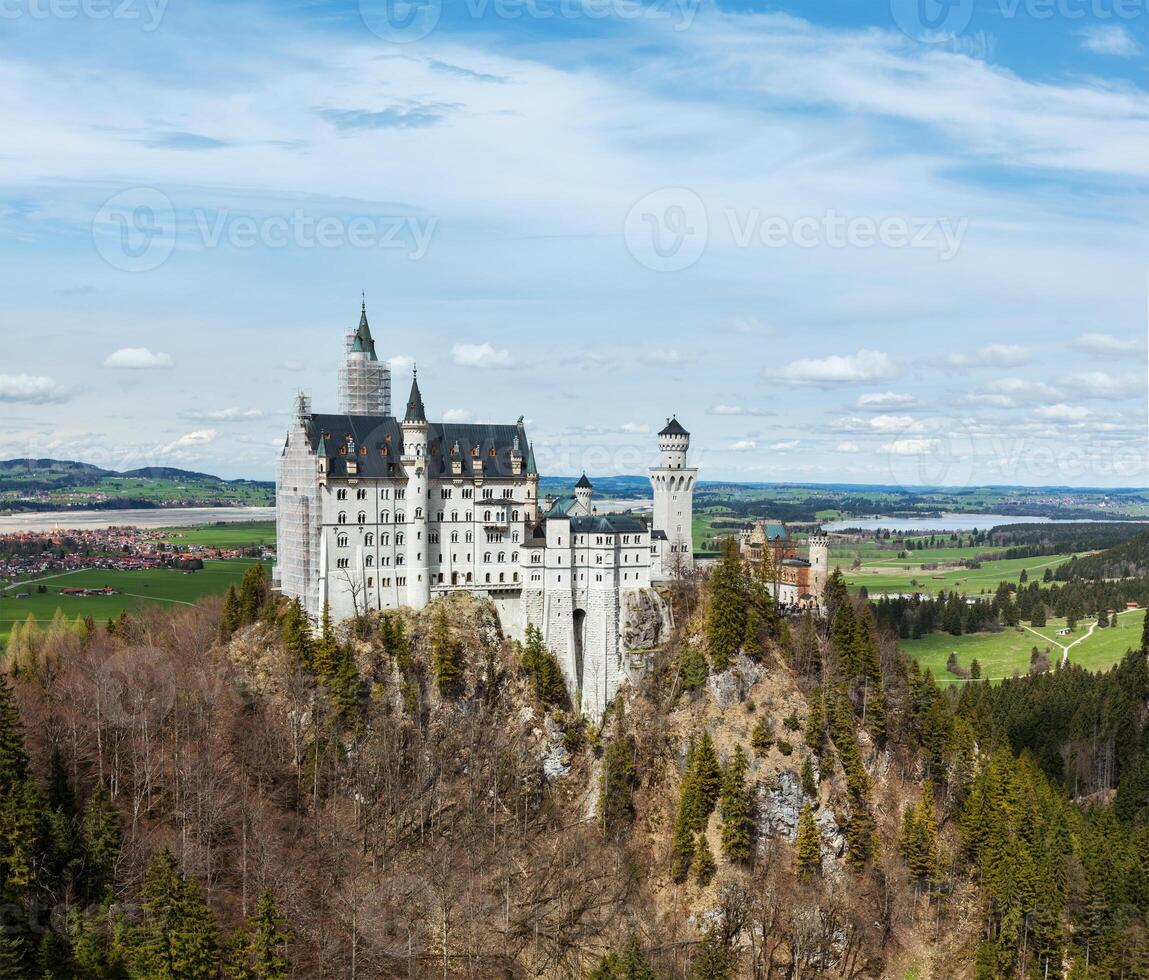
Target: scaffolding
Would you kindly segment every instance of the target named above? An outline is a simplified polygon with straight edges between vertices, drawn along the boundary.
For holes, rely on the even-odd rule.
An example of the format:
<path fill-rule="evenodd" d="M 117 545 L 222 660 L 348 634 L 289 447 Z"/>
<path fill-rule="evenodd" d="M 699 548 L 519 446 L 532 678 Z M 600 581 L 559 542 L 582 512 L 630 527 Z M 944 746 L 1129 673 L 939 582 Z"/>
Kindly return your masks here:
<path fill-rule="evenodd" d="M 297 396 L 295 418 L 281 457 L 276 493 L 277 561 L 274 578 L 277 586 L 285 597 L 298 599 L 308 616 L 317 617 L 321 608 L 318 567 L 321 528 L 319 522 L 319 475 L 315 456 L 312 452 L 307 429 L 311 414 L 311 400 L 304 392 Z"/>
<path fill-rule="evenodd" d="M 387 363 L 377 359 L 372 351 L 356 350 L 356 333 L 347 334 L 345 360 L 339 374 L 339 389 L 341 412 L 351 415 L 386 416 L 391 415 L 390 371 Z"/>

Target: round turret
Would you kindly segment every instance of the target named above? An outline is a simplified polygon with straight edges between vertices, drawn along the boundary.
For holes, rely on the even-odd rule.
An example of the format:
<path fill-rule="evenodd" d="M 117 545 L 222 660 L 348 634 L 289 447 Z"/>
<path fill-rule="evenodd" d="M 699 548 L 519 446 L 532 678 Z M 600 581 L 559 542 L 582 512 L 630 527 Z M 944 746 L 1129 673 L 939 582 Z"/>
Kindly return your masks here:
<path fill-rule="evenodd" d="M 593 486 L 587 477 L 585 472 L 576 485 L 575 490 L 575 497 L 582 510 L 588 515 L 591 511 L 591 501 L 593 494 Z"/>

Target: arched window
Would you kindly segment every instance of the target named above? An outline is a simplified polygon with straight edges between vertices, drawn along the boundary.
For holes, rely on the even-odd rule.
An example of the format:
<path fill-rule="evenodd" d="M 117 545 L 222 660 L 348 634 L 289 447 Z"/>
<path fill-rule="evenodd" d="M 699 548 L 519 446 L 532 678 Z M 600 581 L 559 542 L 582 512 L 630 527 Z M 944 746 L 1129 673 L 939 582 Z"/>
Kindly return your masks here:
<path fill-rule="evenodd" d="M 364 538 L 364 546 L 374 546 L 374 533 L 368 532 Z"/>
<path fill-rule="evenodd" d="M 396 566 L 401 566 L 405 564 L 405 559 L 403 555 L 397 555 L 395 561 Z"/>
<path fill-rule="evenodd" d="M 491 511 L 488 510 L 484 512 L 484 519 L 483 517 L 485 523 L 489 523 L 491 519 Z"/>
<path fill-rule="evenodd" d="M 423 516 L 423 509 L 420 507 L 416 507 L 414 514 L 414 520 L 421 520 Z"/>
<path fill-rule="evenodd" d="M 367 579 L 367 586 L 370 588 L 374 586 L 374 578 L 370 575 Z"/>
<path fill-rule="evenodd" d="M 519 518 L 519 512 L 516 510 L 512 510 L 512 521 L 518 522 Z"/>
<path fill-rule="evenodd" d="M 405 538 L 404 533 L 400 532 L 396 534 L 396 545 L 400 545 L 404 544 Z"/>
<path fill-rule="evenodd" d="M 451 518 L 450 518 L 453 523 L 458 521 L 458 511 L 452 511 L 451 514 Z"/>
<path fill-rule="evenodd" d="M 380 541 L 381 545 L 390 545 L 390 535 L 387 533 L 382 533 L 380 536 Z"/>
<path fill-rule="evenodd" d="M 348 546 L 348 539 L 346 535 L 339 535 L 337 538 L 337 547 L 344 548 Z"/>
<path fill-rule="evenodd" d="M 373 567 L 374 559 L 372 555 L 367 555 L 365 559 L 365 563 L 366 567 Z"/>
<path fill-rule="evenodd" d="M 367 491 L 364 487 L 357 490 L 356 499 L 361 500 L 365 500 L 367 497 Z"/>
<path fill-rule="evenodd" d="M 347 520 L 347 516 L 345 512 L 339 512 L 337 519 L 338 524 L 346 524 Z"/>
<path fill-rule="evenodd" d="M 358 514 L 358 524 L 363 525 L 366 523 L 366 512 L 361 510 Z"/>
<path fill-rule="evenodd" d="M 485 552 L 483 558 L 484 563 L 489 563 L 491 560 L 491 552 Z"/>
<path fill-rule="evenodd" d="M 498 562 L 501 563 L 505 562 L 505 552 L 498 552 Z"/>
<path fill-rule="evenodd" d="M 511 562 L 517 564 L 519 560 L 519 556 L 518 552 L 513 552 L 511 555 Z"/>
<path fill-rule="evenodd" d="M 457 531 L 452 531 L 450 537 L 451 543 L 458 543 L 459 535 Z"/>
<path fill-rule="evenodd" d="M 390 523 L 390 512 L 386 510 L 380 511 L 380 523 Z"/>
<path fill-rule="evenodd" d="M 486 573 L 484 579 L 485 583 L 490 583 L 491 579 L 490 573 Z"/>
<path fill-rule="evenodd" d="M 347 489 L 342 488 L 336 491 L 336 496 L 337 500 L 343 500 L 347 499 Z"/>

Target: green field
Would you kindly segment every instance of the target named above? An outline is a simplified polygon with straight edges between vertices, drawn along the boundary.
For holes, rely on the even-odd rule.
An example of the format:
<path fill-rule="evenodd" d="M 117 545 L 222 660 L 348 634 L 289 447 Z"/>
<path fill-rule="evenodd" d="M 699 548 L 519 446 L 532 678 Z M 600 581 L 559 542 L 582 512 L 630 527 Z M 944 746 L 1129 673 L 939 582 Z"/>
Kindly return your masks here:
<path fill-rule="evenodd" d="M 59 608 L 70 618 L 91 615 L 98 623 L 146 604 L 189 605 L 203 596 L 223 594 L 231 584 L 238 584 L 244 571 L 253 561 L 237 560 L 207 561 L 203 570 L 189 573 L 171 569 L 128 571 L 86 570 L 39 579 L 49 590 L 47 594 L 37 594 L 37 582 L 22 583 L 0 594 L 0 644 L 5 644 L 13 622 L 24 622 L 30 613 L 44 626 Z M 106 585 L 121 591 L 119 595 L 84 597 L 63 596 L 58 593 L 61 588 L 98 588 Z M 27 599 L 15 599 L 16 592 L 31 592 Z"/>
<path fill-rule="evenodd" d="M 1055 568 L 1069 559 L 1071 555 L 1046 556 L 1033 558 L 984 561 L 977 570 L 963 567 L 922 571 L 922 563 L 960 560 L 963 552 L 974 549 L 944 549 L 952 553 L 945 558 L 940 557 L 945 551 L 939 551 L 915 553 L 916 558 L 900 560 L 895 556 L 863 563 L 860 569 L 850 570 L 842 566 L 848 585 L 855 590 L 865 585 L 872 597 L 884 593 L 914 593 L 933 594 L 942 590 L 949 591 L 956 590 L 967 595 L 992 594 L 1001 581 L 1018 582 L 1022 571 L 1027 571 L 1030 580 L 1040 580 L 1046 568 Z"/>
<path fill-rule="evenodd" d="M 182 528 L 160 529 L 171 536 L 163 539 L 175 545 L 189 545 L 193 544 L 216 548 L 237 548 L 264 545 L 274 546 L 276 537 L 275 521 L 254 521 L 229 523 L 225 522 Z"/>
<path fill-rule="evenodd" d="M 949 654 L 955 651 L 962 666 L 967 668 L 975 657 L 981 664 L 983 679 L 997 680 L 1028 672 L 1031 648 L 1048 649 L 1050 662 L 1055 665 L 1063 656 L 1062 646 L 1070 646 L 1069 661 L 1091 670 L 1103 670 L 1119 662 L 1128 650 L 1139 646 L 1145 615 L 1144 609 L 1118 614 L 1116 626 L 1090 631 L 1093 621 L 1082 621 L 1068 637 L 1058 637 L 1055 632 L 1066 625 L 1064 620 L 1052 619 L 1036 632 L 1023 628 L 1008 628 L 996 633 L 978 633 L 955 636 L 945 633 L 934 633 L 917 640 L 902 640 L 899 644 L 903 652 L 916 659 L 923 668 L 930 668 L 940 684 L 960 683 L 959 679 L 946 670 Z"/>

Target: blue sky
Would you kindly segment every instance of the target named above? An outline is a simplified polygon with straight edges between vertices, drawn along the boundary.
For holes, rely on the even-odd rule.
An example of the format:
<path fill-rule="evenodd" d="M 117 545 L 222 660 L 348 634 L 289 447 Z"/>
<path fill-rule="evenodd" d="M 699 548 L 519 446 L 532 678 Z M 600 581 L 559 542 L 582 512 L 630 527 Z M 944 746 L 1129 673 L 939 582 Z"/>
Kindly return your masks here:
<path fill-rule="evenodd" d="M 1146 367 L 1149 0 L 908 0 L 776 4 L 609 0 L 465 0 L 271 4 L 120 0 L 0 0 L 1 158 L 0 455 L 74 457 L 117 468 L 170 464 L 235 476 L 272 477 L 295 391 L 310 391 L 317 409 L 332 409 L 343 334 L 355 326 L 363 289 L 380 351 L 395 359 L 395 389 L 402 398 L 415 361 L 430 415 L 455 419 L 527 420 L 542 468 L 554 474 L 643 472 L 664 417 L 675 412 L 690 429 L 704 480 L 1137 485 L 1146 484 Z"/>

